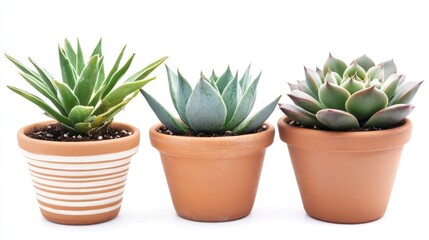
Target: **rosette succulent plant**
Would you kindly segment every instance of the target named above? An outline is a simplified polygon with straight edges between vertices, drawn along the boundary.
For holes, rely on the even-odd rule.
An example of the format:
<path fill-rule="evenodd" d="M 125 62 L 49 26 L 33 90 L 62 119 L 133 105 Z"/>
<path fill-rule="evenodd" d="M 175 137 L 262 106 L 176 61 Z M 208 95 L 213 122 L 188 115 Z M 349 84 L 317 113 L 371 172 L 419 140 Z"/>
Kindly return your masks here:
<path fill-rule="evenodd" d="M 102 43 L 101 38 L 86 64 L 81 46 L 78 39 L 76 51 L 72 47 L 69 41 L 65 38 L 64 47 L 59 46 L 59 59 L 62 76 L 62 81 L 55 79 L 43 68 L 30 58 L 29 59 L 36 71 L 29 68 L 7 54 L 6 56 L 20 70 L 20 74 L 31 86 L 52 103 L 53 107 L 43 99 L 24 90 L 11 86 L 6 86 L 11 90 L 37 105 L 44 111 L 46 115 L 60 122 L 63 127 L 78 133 L 90 135 L 104 129 L 112 122 L 115 115 L 138 94 L 138 90 L 156 77 L 146 78 L 150 73 L 167 59 L 164 57 L 150 64 L 132 75 L 120 84 L 118 82 L 128 70 L 134 58 L 134 54 L 120 67 L 121 62 L 126 46 L 122 48 L 113 66 L 106 76 L 104 69 L 104 57 L 102 51 Z"/>
<path fill-rule="evenodd" d="M 391 127 L 403 120 L 414 108 L 410 103 L 422 82 L 405 82 L 405 76 L 396 74 L 397 70 L 395 63 L 391 60 L 376 65 L 372 60 L 365 55 L 355 59 L 349 66 L 343 61 L 334 57 L 330 54 L 322 70 L 318 68 L 314 70 L 304 67 L 305 73 L 305 80 L 300 81 L 296 84 L 290 84 L 291 91 L 288 95 L 295 104 L 280 104 L 280 109 L 292 120 L 298 124 L 310 128 L 314 127 L 342 131 L 357 129 L 383 129 Z"/>
<path fill-rule="evenodd" d="M 168 129 L 174 133 L 180 135 L 190 133 L 221 134 L 228 132 L 235 134 L 243 134 L 251 132 L 260 127 L 263 123 L 270 115 L 279 101 L 280 96 L 267 105 L 254 115 L 252 117 L 248 117 L 253 107 L 256 97 L 256 90 L 261 74 L 260 74 L 251 82 L 250 65 L 240 79 L 237 72 L 234 76 L 229 67 L 219 78 L 213 70 L 210 78 L 205 77 L 202 73 L 200 78 L 194 89 L 178 70 L 175 72 L 166 66 L 171 97 L 175 108 L 180 118 L 179 120 L 171 114 L 157 101 L 153 97 L 143 90 L 141 92 L 159 119 L 164 125 Z"/>

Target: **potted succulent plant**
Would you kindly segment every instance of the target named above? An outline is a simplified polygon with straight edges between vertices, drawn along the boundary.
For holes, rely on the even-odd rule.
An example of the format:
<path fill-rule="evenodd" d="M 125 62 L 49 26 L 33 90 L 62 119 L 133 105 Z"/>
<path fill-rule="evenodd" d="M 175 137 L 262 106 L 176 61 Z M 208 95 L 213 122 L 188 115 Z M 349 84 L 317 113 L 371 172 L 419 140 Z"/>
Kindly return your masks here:
<path fill-rule="evenodd" d="M 175 117 L 150 95 L 141 89 L 143 95 L 161 122 L 150 129 L 150 139 L 153 146 L 159 151 L 174 207 L 178 215 L 184 218 L 197 221 L 215 222 L 235 220 L 246 216 L 251 212 L 256 194 L 266 148 L 272 144 L 274 136 L 274 127 L 268 123 L 264 123 L 274 109 L 280 97 L 278 97 L 253 116 L 248 117 L 253 107 L 256 96 L 256 89 L 260 78 L 260 74 L 252 81 L 249 73 L 250 65 L 241 78 L 237 74 L 233 75 L 229 67 L 219 78 L 214 72 L 209 79 L 202 74 L 194 89 L 178 70 L 176 73 L 166 66 L 168 76 L 171 98 L 180 118 Z"/>
<path fill-rule="evenodd" d="M 289 96 L 295 104 L 280 104 L 280 109 L 287 115 L 278 121 L 278 125 L 281 139 L 287 144 L 305 210 L 310 216 L 321 220 L 340 223 L 361 223 L 375 220 L 383 216 L 386 210 L 403 146 L 411 137 L 411 121 L 405 117 L 415 108 L 409 104 L 422 82 L 405 82 L 405 76 L 396 74 L 396 66 L 392 59 L 377 65 L 365 55 L 353 61 L 350 65 L 346 65 L 342 60 L 335 58 L 330 54 L 322 70 L 305 68 L 305 80 L 290 85 L 291 89 Z"/>
<path fill-rule="evenodd" d="M 131 65 L 134 54 L 120 67 L 125 48 L 121 51 L 109 73 L 105 76 L 101 39 L 86 63 L 78 40 L 76 52 L 66 38 L 63 47 L 59 46 L 59 55 L 62 77 L 62 81 L 56 80 L 43 68 L 30 58 L 29 59 L 36 70 L 30 69 L 10 56 L 6 56 L 20 71 L 20 75 L 36 90 L 52 104 L 37 96 L 16 87 L 8 86 L 11 90 L 40 107 L 47 116 L 56 120 L 36 123 L 22 128 L 18 131 L 18 142 L 23 154 L 28 160 L 28 164 L 42 215 L 50 221 L 65 224 L 89 224 L 103 222 L 116 217 L 119 212 L 131 156 L 137 152 L 140 138 L 139 130 L 131 125 L 112 121 L 114 116 L 138 94 L 138 90 L 153 79 L 146 77 L 167 58 L 162 58 L 152 63 L 131 76 L 122 83 L 117 84 Z"/>

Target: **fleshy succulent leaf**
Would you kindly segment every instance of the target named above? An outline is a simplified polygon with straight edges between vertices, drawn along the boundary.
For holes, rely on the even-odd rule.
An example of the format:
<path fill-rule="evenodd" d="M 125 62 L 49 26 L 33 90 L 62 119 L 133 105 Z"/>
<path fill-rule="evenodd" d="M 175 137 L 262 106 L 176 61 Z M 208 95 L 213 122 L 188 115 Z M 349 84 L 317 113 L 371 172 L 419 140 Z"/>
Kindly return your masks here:
<path fill-rule="evenodd" d="M 332 54 L 329 54 L 329 56 L 325 63 L 323 68 L 323 72 L 325 77 L 329 70 L 330 70 L 337 73 L 341 76 L 343 76 L 344 72 L 347 67 L 346 63 L 343 61 L 332 56 Z"/>
<path fill-rule="evenodd" d="M 228 84 L 222 94 L 222 98 L 227 108 L 227 113 L 226 117 L 225 122 L 229 122 L 235 112 L 236 109 L 241 98 L 241 88 L 238 80 L 238 76 L 236 74 L 234 78 L 234 79 L 228 83 Z"/>
<path fill-rule="evenodd" d="M 249 86 L 243 94 L 233 115 L 230 120 L 225 124 L 225 128 L 229 129 L 233 129 L 239 125 L 243 120 L 245 120 L 251 111 L 254 105 L 256 98 L 256 90 L 261 74 L 261 72 L 250 84 Z"/>
<path fill-rule="evenodd" d="M 383 66 L 378 65 L 371 68 L 367 71 L 367 76 L 366 74 L 367 79 L 371 80 L 376 79 L 384 79 L 384 73 Z"/>
<path fill-rule="evenodd" d="M 370 68 L 375 66 L 375 64 L 370 58 L 365 55 L 362 56 L 358 58 L 354 61 L 366 71 L 368 71 Z"/>
<path fill-rule="evenodd" d="M 259 111 L 256 114 L 249 118 L 244 121 L 231 132 L 238 134 L 251 132 L 263 124 L 268 118 L 274 110 L 277 105 L 278 101 L 279 101 L 281 96 L 279 96 L 273 101 L 267 105 Z"/>
<path fill-rule="evenodd" d="M 64 51 L 66 55 L 73 67 L 74 68 L 76 69 L 76 53 L 73 48 L 68 39 L 66 38 L 64 41 Z"/>
<path fill-rule="evenodd" d="M 385 93 L 372 86 L 368 88 L 361 90 L 355 93 L 350 96 L 346 103 L 346 110 L 353 115 L 360 121 L 368 120 L 373 114 L 386 107 L 388 102 L 388 99 Z"/>
<path fill-rule="evenodd" d="M 419 82 L 411 81 L 412 82 L 407 82 L 399 86 L 398 87 L 395 93 L 389 103 L 389 106 L 396 104 L 407 104 L 411 102 L 418 90 L 423 81 Z"/>
<path fill-rule="evenodd" d="M 332 84 L 329 82 L 325 82 L 319 89 L 319 97 L 322 104 L 328 108 L 332 108 L 341 110 L 345 110 L 345 104 L 350 95 L 348 91 L 345 89 L 339 86 Z"/>
<path fill-rule="evenodd" d="M 317 72 L 311 69 L 304 67 L 306 82 L 308 87 L 313 94 L 315 97 L 316 95 L 316 99 L 318 99 L 318 90 L 319 88 L 322 84 L 322 82 Z"/>
<path fill-rule="evenodd" d="M 291 91 L 295 90 L 299 90 L 298 84 L 292 83 L 288 83 L 290 90 Z"/>
<path fill-rule="evenodd" d="M 186 109 L 187 118 L 192 129 L 198 132 L 218 132 L 222 131 L 226 116 L 227 110 L 222 98 L 218 92 L 206 81 L 201 77 L 194 90 L 190 96 L 187 104 Z"/>
<path fill-rule="evenodd" d="M 316 67 L 316 70 L 315 70 L 317 74 L 318 74 L 320 78 L 322 83 L 326 82 L 325 81 L 324 77 L 323 70 L 319 69 L 321 68 Z"/>
<path fill-rule="evenodd" d="M 414 108 L 414 107 L 408 104 L 398 104 L 391 106 L 381 110 L 377 112 L 365 123 L 364 127 L 367 128 L 382 128 L 382 129 L 390 127 L 398 123 L 404 119 L 411 113 Z"/>
<path fill-rule="evenodd" d="M 131 76 L 132 77 L 127 78 L 124 82 L 131 82 L 140 80 L 144 79 L 151 73 L 159 66 L 169 57 L 165 56 L 151 63 L 136 73 Z"/>
<path fill-rule="evenodd" d="M 340 85 L 342 80 L 341 76 L 338 75 L 338 73 L 329 71 L 328 72 L 325 77 L 325 82 L 329 81 L 329 82 L 333 84 Z"/>
<path fill-rule="evenodd" d="M 342 87 L 347 90 L 350 94 L 352 94 L 365 88 L 365 84 L 363 82 L 356 80 L 352 78 L 349 78 L 341 84 L 341 88 Z"/>
<path fill-rule="evenodd" d="M 312 128 L 316 126 L 321 127 L 325 127 L 323 124 L 318 121 L 315 115 L 297 106 L 290 104 L 280 104 L 279 107 L 286 116 L 290 119 L 303 126 L 308 128 Z"/>
<path fill-rule="evenodd" d="M 309 88 L 306 83 L 306 80 L 298 80 L 298 88 L 299 90 L 304 92 L 308 94 L 313 97 L 313 98 L 318 99 L 318 95 L 313 93 Z"/>
<path fill-rule="evenodd" d="M 189 122 L 186 115 L 186 106 L 189 98 L 192 92 L 192 88 L 189 83 L 182 75 L 178 69 L 177 74 L 173 71 L 166 65 L 165 65 L 167 73 L 169 83 L 169 87 L 170 93 L 174 106 L 180 117 L 185 123 L 189 125 Z"/>
<path fill-rule="evenodd" d="M 397 69 L 396 65 L 393 60 L 392 58 L 391 60 L 387 61 L 384 62 L 379 64 L 379 65 L 383 66 L 384 74 L 384 78 L 387 79 L 390 75 L 395 74 L 397 73 Z"/>
<path fill-rule="evenodd" d="M 395 93 L 402 77 L 403 79 L 404 77 L 403 75 L 393 74 L 391 75 L 390 75 L 388 79 L 386 79 L 382 86 L 380 90 L 384 92 L 388 98 L 389 99 L 393 98 L 392 97 Z"/>
<path fill-rule="evenodd" d="M 239 82 L 240 86 L 241 89 L 246 90 L 250 83 L 250 69 L 251 65 L 249 63 L 249 65 L 245 71 L 242 77 Z"/>
<path fill-rule="evenodd" d="M 228 66 L 226 71 L 220 76 L 216 82 L 216 84 L 221 94 L 222 94 L 224 89 L 225 89 L 227 85 L 234 77 L 231 71 L 229 66 Z"/>
<path fill-rule="evenodd" d="M 380 79 L 375 79 L 371 81 L 371 85 L 377 87 L 375 88 L 380 89 L 382 85 L 382 83 L 378 80 Z"/>
<path fill-rule="evenodd" d="M 69 114 L 73 107 L 80 104 L 79 100 L 72 90 L 69 87 L 69 86 L 62 82 L 54 80 L 54 84 L 55 84 L 58 90 L 58 98 L 65 111 L 65 113 Z"/>
<path fill-rule="evenodd" d="M 184 124 L 178 120 L 170 113 L 157 101 L 150 95 L 148 93 L 141 89 L 140 91 L 146 100 L 153 111 L 164 126 L 168 129 L 176 134 L 182 134 L 190 131 L 190 129 Z"/>
<path fill-rule="evenodd" d="M 85 67 L 85 63 L 83 53 L 79 39 L 77 39 L 77 43 L 76 60 L 76 71 L 78 76 L 80 76 Z"/>
<path fill-rule="evenodd" d="M 111 78 L 108 79 L 108 83 L 107 81 L 106 84 L 103 88 L 103 97 L 105 97 L 115 86 L 118 82 L 128 70 L 134 58 L 135 54 L 132 54 L 131 56 L 123 66 L 113 74 Z"/>
<path fill-rule="evenodd" d="M 29 59 L 29 60 L 33 65 L 35 67 L 44 83 L 50 90 L 53 95 L 56 95 L 56 89 L 53 85 L 52 83 L 53 79 L 51 75 L 44 69 L 40 67 L 37 63 L 30 58 Z"/>
<path fill-rule="evenodd" d="M 364 69 L 354 61 L 351 65 L 348 66 L 344 72 L 343 77 L 344 78 L 348 77 L 352 78 L 356 78 L 356 77 L 360 80 L 364 80 L 366 77 L 366 73 Z"/>
<path fill-rule="evenodd" d="M 59 47 L 59 53 L 60 65 L 62 74 L 62 78 L 63 82 L 67 84 L 71 89 L 74 89 L 77 79 L 77 74 L 70 61 L 66 56 L 64 50 Z"/>
<path fill-rule="evenodd" d="M 94 109 L 94 107 L 90 106 L 75 105 L 71 110 L 68 117 L 74 124 L 85 122 L 91 115 Z"/>
<path fill-rule="evenodd" d="M 74 93 L 77 97 L 78 98 L 81 105 L 88 105 L 89 102 L 93 91 L 94 90 L 95 82 L 98 76 L 99 68 L 99 59 L 98 55 L 92 56 L 88 63 L 84 68 L 76 85 L 74 89 Z"/>
<path fill-rule="evenodd" d="M 326 109 L 319 111 L 316 115 L 317 119 L 322 123 L 328 127 L 333 130 L 340 131 L 355 129 L 358 129 L 360 126 L 358 121 L 355 116 L 347 112 L 341 110 L 333 109 Z"/>
<path fill-rule="evenodd" d="M 113 76 L 118 70 L 119 66 L 125 51 L 126 47 L 126 44 L 122 49 L 117 58 L 113 66 L 109 72 L 107 76 L 101 86 L 99 86 L 99 89 L 104 86 L 110 81 Z"/>
<path fill-rule="evenodd" d="M 288 95 L 295 104 L 300 107 L 314 114 L 325 107 L 315 99 L 309 95 L 304 92 L 297 90 L 291 91 Z"/>

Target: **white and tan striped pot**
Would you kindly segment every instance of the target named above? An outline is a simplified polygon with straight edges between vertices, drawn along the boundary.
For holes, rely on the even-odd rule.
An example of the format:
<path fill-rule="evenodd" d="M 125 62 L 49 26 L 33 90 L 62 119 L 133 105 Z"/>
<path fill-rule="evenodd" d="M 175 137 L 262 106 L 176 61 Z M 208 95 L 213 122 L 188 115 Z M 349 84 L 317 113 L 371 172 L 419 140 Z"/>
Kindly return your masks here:
<path fill-rule="evenodd" d="M 118 215 L 120 208 L 131 157 L 137 152 L 140 138 L 140 133 L 138 129 L 130 125 L 122 123 L 112 123 L 114 127 L 126 129 L 134 133 L 130 136 L 112 140 L 77 142 L 60 142 L 37 140 L 29 137 L 25 134 L 34 128 L 51 123 L 53 121 L 47 121 L 26 126 L 18 131 L 18 143 L 23 155 L 26 157 L 36 192 L 41 212 L 47 220 L 57 223 L 78 225 L 99 223 L 113 219 Z"/>

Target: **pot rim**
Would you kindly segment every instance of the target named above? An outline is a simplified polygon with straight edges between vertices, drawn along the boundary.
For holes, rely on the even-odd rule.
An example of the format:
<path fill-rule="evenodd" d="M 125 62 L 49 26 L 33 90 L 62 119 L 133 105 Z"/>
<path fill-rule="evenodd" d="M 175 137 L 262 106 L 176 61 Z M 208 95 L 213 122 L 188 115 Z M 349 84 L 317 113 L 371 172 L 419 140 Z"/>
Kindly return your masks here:
<path fill-rule="evenodd" d="M 108 139 L 97 141 L 64 142 L 52 141 L 36 139 L 28 137 L 25 133 L 36 127 L 58 122 L 54 120 L 47 120 L 26 125 L 18 130 L 17 135 L 19 147 L 23 150 L 31 153 L 64 156 L 80 156 L 81 148 L 90 149 L 91 155 L 111 153 L 128 150 L 136 147 L 139 145 L 140 137 L 140 132 L 138 128 L 128 123 L 118 122 L 114 121 L 111 125 L 116 127 L 128 129 L 134 133 L 131 135 L 116 139 Z"/>

